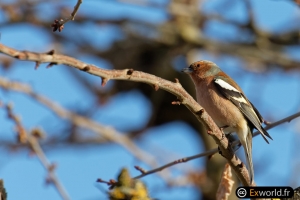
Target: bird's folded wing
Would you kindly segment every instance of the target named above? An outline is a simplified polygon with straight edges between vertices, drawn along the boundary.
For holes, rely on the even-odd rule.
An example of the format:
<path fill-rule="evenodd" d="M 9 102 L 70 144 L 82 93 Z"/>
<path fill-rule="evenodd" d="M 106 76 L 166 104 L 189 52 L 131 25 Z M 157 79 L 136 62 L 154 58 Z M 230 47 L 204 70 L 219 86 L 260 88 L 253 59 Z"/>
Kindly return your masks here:
<path fill-rule="evenodd" d="M 246 118 L 254 127 L 256 129 L 260 132 L 267 143 L 269 143 L 267 139 L 266 140 L 266 136 L 272 139 L 270 135 L 268 133 L 261 125 L 263 121 L 262 117 L 258 111 L 252 104 L 244 95 L 244 94 L 224 80 L 223 81 L 223 77 L 217 77 L 213 80 L 216 86 L 224 97 L 228 99 L 243 113 Z"/>

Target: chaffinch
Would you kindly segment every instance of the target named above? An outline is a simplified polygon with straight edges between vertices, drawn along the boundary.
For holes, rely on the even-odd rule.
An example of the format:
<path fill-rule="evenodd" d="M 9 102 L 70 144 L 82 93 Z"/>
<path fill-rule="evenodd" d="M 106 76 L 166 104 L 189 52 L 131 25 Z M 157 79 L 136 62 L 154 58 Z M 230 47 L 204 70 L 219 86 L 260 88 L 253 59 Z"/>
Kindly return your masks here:
<path fill-rule="evenodd" d="M 195 85 L 196 91 L 197 101 L 207 112 L 219 127 L 222 127 L 225 134 L 236 132 L 244 149 L 250 174 L 251 184 L 254 178 L 254 174 L 252 158 L 252 137 L 254 128 L 259 131 L 267 143 L 269 143 L 266 137 L 272 139 L 266 130 L 262 127 L 263 119 L 258 111 L 246 97 L 241 89 L 234 80 L 233 80 L 226 74 L 214 63 L 209 61 L 202 60 L 191 64 L 188 68 L 184 68 L 182 71 L 189 74 Z"/>

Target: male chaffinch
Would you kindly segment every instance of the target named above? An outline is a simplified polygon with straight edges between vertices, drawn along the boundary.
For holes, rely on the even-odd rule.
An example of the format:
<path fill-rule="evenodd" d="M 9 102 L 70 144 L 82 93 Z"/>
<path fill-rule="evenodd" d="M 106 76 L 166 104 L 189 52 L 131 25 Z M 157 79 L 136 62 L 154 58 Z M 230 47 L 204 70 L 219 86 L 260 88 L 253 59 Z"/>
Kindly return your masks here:
<path fill-rule="evenodd" d="M 219 127 L 222 127 L 225 134 L 236 132 L 244 148 L 250 175 L 251 184 L 254 178 L 254 174 L 252 158 L 252 136 L 254 127 L 259 131 L 267 143 L 269 143 L 266 136 L 272 139 L 266 130 L 261 125 L 264 121 L 262 117 L 258 111 L 246 97 L 241 89 L 233 79 L 232 79 L 226 74 L 214 63 L 209 61 L 202 60 L 192 64 L 187 68 L 183 68 L 182 72 L 189 74 L 195 85 L 196 91 L 197 101 L 207 112 Z"/>

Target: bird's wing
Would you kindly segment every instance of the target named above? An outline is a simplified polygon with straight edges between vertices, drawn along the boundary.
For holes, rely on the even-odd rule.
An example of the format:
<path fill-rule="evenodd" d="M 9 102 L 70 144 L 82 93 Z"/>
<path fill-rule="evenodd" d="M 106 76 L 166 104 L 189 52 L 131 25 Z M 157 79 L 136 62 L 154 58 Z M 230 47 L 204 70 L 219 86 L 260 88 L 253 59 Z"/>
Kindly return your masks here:
<path fill-rule="evenodd" d="M 272 139 L 270 135 L 268 133 L 261 125 L 261 124 L 263 120 L 261 116 L 258 111 L 252 104 L 244 95 L 244 94 L 234 87 L 225 81 L 224 81 L 222 77 L 217 77 L 214 79 L 214 83 L 221 93 L 223 95 L 233 103 L 244 115 L 247 119 L 254 127 L 256 129 L 260 132 L 267 143 L 269 143 L 267 139 L 266 140 L 266 136 Z"/>

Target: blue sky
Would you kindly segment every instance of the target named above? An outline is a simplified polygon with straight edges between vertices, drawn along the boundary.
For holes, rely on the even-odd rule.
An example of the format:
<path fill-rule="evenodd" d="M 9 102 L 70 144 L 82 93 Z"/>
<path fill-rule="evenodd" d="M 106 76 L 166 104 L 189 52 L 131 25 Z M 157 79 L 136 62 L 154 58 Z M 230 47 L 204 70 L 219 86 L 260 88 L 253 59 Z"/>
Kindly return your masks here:
<path fill-rule="evenodd" d="M 102 191 L 107 189 L 106 185 L 94 183 L 97 178 L 108 180 L 116 177 L 121 167 L 128 167 L 133 176 L 139 174 L 132 166 L 137 165 L 146 167 L 120 146 L 113 144 L 100 146 L 95 148 L 60 148 L 45 151 L 49 160 L 57 164 L 56 173 L 70 195 L 71 199 L 84 200 L 102 199 L 107 195 Z M 290 72 L 286 73 L 277 69 L 262 74 L 247 71 L 241 60 L 229 57 L 218 57 L 199 53 L 198 59 L 213 60 L 228 74 L 238 82 L 248 97 L 267 120 L 274 121 L 284 118 L 298 111 L 300 107 L 298 94 L 300 83 L 300 73 Z M 274 140 L 269 145 L 259 136 L 253 140 L 253 158 L 257 185 L 276 185 L 296 187 L 300 186 L 300 180 L 295 180 L 294 176 L 300 163 L 297 147 L 300 141 L 299 132 L 300 118 L 284 124 L 269 131 Z M 82 109 L 95 104 L 95 100 L 66 72 L 67 66 L 55 66 L 47 70 L 43 64 L 38 70 L 34 70 L 35 63 L 19 61 L 15 61 L 14 67 L 8 71 L 0 70 L 0 75 L 9 79 L 28 83 L 39 93 L 68 108 L 75 105 Z M 60 199 L 57 191 L 50 185 L 45 185 L 46 172 L 35 156 L 29 156 L 28 151 L 8 151 L 1 147 L 0 156 L 0 178 L 4 179 L 5 184 L 10 200 L 26 199 L 37 200 L 43 199 L 47 200 Z M 185 156 L 190 156 L 204 151 L 194 131 L 187 125 L 181 122 L 175 122 L 149 130 L 137 143 L 140 147 L 157 158 L 163 164 Z M 101 124 L 114 127 L 120 131 L 126 132 L 129 128 L 141 126 L 146 123 L 151 112 L 150 102 L 137 92 L 118 94 L 97 113 L 92 117 Z M 63 134 L 56 131 L 63 129 L 59 119 L 50 111 L 30 98 L 21 94 L 0 90 L 0 98 L 3 103 L 13 102 L 15 112 L 20 115 L 24 126 L 29 130 L 37 126 L 45 130 L 48 136 L 52 134 Z M 79 11 L 101 18 L 117 18 L 122 17 L 141 20 L 151 23 L 159 23 L 167 19 L 167 15 L 160 9 L 152 9 L 107 1 L 84 1 Z M 299 23 L 300 12 L 299 7 L 287 1 L 261 0 L 252 0 L 257 26 L 267 30 L 278 30 L 282 27 L 297 26 L 296 19 Z M 6 27 L 1 26 L 1 43 L 17 49 L 44 52 L 54 47 L 51 40 L 44 31 L 33 25 L 26 24 Z M 168 188 L 158 175 L 151 175 L 141 179 L 147 184 L 152 198 L 167 199 L 193 199 L 196 191 L 193 187 Z M 79 35 L 88 35 L 100 49 L 107 48 L 116 39 L 123 38 L 115 26 L 94 27 L 91 23 L 92 31 L 78 30 Z M 207 33 L 212 39 L 225 38 L 234 38 L 237 31 L 228 26 L 220 27 L 218 23 L 211 23 Z M 1 125 L 0 139 L 14 141 L 14 134 L 13 124 L 7 119 L 5 111 L 0 108 L 0 121 Z M 204 165 L 204 158 L 179 165 L 171 169 L 186 170 L 190 168 L 196 169 Z M 231 10 L 227 11 L 229 19 L 246 20 L 240 4 Z M 80 59 L 105 68 L 112 68 L 107 62 L 92 56 L 83 55 Z M 206 2 L 204 7 L 206 12 L 218 12 L 217 4 L 221 1 L 214 0 L 210 3 Z M 287 53 L 299 59 L 299 47 L 287 48 Z M 46 9 L 51 5 L 46 4 L 40 8 L 51 18 L 51 9 Z M 101 84 L 98 77 L 90 76 L 90 81 L 96 84 Z M 62 33 L 52 34 L 67 34 L 72 27 L 71 21 Z M 74 5 L 74 1 L 64 1 L 71 9 Z M 178 170 L 173 170 L 172 175 L 179 175 Z M 243 151 L 239 149 L 239 156 L 243 157 Z M 180 82 L 191 81 L 188 77 Z M 133 114 L 129 116 L 125 114 L 129 112 Z M 72 56 L 71 51 L 66 51 Z"/>

